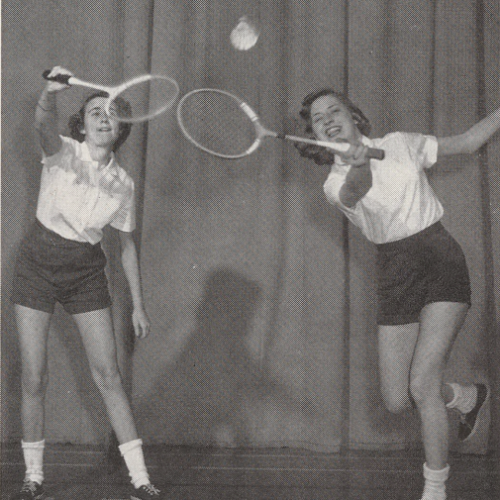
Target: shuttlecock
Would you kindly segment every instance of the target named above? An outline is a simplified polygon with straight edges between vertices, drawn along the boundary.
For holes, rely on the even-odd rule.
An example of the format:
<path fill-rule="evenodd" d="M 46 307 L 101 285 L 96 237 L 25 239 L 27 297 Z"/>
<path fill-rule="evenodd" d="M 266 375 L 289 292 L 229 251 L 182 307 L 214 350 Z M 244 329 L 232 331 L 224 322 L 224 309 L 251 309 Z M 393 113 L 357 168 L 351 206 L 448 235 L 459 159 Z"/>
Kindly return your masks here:
<path fill-rule="evenodd" d="M 257 42 L 259 35 L 259 30 L 255 24 L 251 22 L 247 16 L 244 16 L 239 19 L 238 23 L 231 33 L 230 38 L 232 44 L 237 50 L 241 50 L 246 51 L 253 47 Z"/>

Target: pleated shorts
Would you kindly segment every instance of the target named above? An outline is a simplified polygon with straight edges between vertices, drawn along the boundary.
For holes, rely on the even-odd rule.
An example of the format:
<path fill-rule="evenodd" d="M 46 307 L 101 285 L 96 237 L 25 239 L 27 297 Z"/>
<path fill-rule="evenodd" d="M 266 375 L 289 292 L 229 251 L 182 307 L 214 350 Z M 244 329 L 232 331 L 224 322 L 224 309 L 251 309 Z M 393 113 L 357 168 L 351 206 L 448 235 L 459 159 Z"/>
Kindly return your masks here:
<path fill-rule="evenodd" d="M 108 308 L 111 303 L 107 278 L 105 273 L 106 257 L 99 242 L 95 245 L 69 240 L 48 229 L 37 220 L 21 243 L 16 262 L 11 299 L 14 303 L 37 310 L 52 313 L 58 301 L 69 314 L 78 314 Z"/>
<path fill-rule="evenodd" d="M 468 268 L 464 254 L 459 244 L 448 232 L 441 223 L 437 222 L 424 230 L 403 240 L 377 245 L 378 252 L 377 261 L 379 279 L 378 284 L 378 307 L 377 324 L 382 325 L 398 325 L 418 322 L 423 307 L 433 302 L 453 302 L 471 304 L 471 289 Z"/>

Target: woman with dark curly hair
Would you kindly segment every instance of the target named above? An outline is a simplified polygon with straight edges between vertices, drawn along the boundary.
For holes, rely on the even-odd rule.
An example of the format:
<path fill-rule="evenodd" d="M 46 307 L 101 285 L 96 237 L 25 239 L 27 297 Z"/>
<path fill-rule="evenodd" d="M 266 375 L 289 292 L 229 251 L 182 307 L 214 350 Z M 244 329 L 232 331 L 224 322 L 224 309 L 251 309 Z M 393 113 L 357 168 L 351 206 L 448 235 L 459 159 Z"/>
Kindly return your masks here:
<path fill-rule="evenodd" d="M 44 399 L 48 380 L 47 365 L 47 340 L 50 321 L 57 301 L 73 318 L 81 335 L 93 378 L 102 396 L 133 484 L 132 500 L 160 499 L 159 490 L 151 485 L 142 450 L 142 442 L 138 437 L 130 405 L 119 373 L 110 306 L 111 302 L 105 271 L 106 259 L 100 244 L 104 227 L 109 225 L 118 231 L 121 245 L 121 260 L 130 287 L 133 304 L 132 320 L 136 336 L 143 339 L 149 333 L 150 323 L 144 307 L 137 253 L 132 233 L 135 228 L 134 180 L 118 165 L 114 153 L 130 134 L 130 125 L 121 123 L 106 114 L 107 93 L 98 93 L 90 96 L 84 103 L 79 113 L 71 117 L 69 124 L 72 138 L 59 136 L 56 94 L 69 87 L 64 84 L 48 81 L 36 107 L 35 124 L 43 154 L 41 183 L 35 221 L 30 231 L 22 241 L 16 265 L 12 297 L 15 307 L 22 362 L 22 414 L 23 436 L 22 445 L 26 466 L 26 475 L 21 491 L 14 496 L 18 500 L 41 500 L 44 496 L 43 486 L 44 420 Z M 49 76 L 72 73 L 63 68 L 54 67 Z M 115 106 L 130 106 L 124 100 Z"/>
<path fill-rule="evenodd" d="M 441 224 L 443 208 L 427 179 L 425 170 L 435 164 L 439 157 L 476 152 L 500 127 L 500 108 L 461 135 L 439 138 L 429 135 L 396 132 L 377 139 L 369 139 L 370 123 L 362 112 L 345 96 L 331 89 L 324 89 L 309 95 L 303 100 L 300 114 L 306 123 L 306 132 L 319 140 L 349 142 L 352 148 L 345 155 L 339 156 L 320 148 L 303 145 L 297 146 L 301 154 L 320 164 L 333 164 L 324 186 L 327 199 L 341 210 L 378 249 L 378 334 L 380 378 L 383 398 L 390 412 L 401 412 L 415 405 L 420 415 L 426 462 L 423 467 L 425 482 L 422 500 L 444 500 L 446 496 L 445 483 L 448 477 L 448 425 L 446 409 L 454 409 L 460 412 L 459 440 L 466 441 L 474 436 L 489 410 L 489 387 L 484 383 L 462 385 L 454 383 L 443 385 L 443 374 L 448 357 L 471 303 L 471 292 L 467 265 L 461 248 Z M 367 156 L 367 148 L 379 148 L 385 151 L 385 160 L 370 160 Z"/>

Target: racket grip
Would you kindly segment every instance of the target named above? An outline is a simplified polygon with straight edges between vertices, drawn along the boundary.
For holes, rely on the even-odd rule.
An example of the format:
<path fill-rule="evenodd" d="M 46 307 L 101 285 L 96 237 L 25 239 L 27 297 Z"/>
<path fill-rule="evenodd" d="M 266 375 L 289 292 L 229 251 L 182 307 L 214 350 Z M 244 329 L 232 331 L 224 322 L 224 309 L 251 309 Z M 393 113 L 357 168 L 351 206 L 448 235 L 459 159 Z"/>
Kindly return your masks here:
<path fill-rule="evenodd" d="M 383 160 L 385 157 L 385 151 L 381 149 L 371 148 L 369 148 L 367 152 L 367 156 L 370 158 L 379 160 Z"/>
<path fill-rule="evenodd" d="M 51 70 L 45 70 L 42 75 L 44 79 L 57 82 L 63 84 L 69 85 L 69 80 L 71 77 L 71 75 L 62 74 L 58 74 L 52 77 L 47 76 L 50 74 Z"/>

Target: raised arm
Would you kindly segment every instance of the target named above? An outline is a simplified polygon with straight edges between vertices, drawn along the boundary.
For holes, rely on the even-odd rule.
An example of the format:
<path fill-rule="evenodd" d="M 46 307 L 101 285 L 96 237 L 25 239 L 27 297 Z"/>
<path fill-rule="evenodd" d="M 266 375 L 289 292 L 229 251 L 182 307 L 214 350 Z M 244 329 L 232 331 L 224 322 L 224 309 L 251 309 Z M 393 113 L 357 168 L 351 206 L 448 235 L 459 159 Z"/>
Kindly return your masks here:
<path fill-rule="evenodd" d="M 470 154 L 475 152 L 489 140 L 491 136 L 497 132 L 500 128 L 500 108 L 499 108 L 473 126 L 465 133 L 454 136 L 438 138 L 438 157 L 459 154 Z"/>
<path fill-rule="evenodd" d="M 51 156 L 57 153 L 61 149 L 62 142 L 58 132 L 58 125 L 57 102 L 56 94 L 61 91 L 68 88 L 68 85 L 52 81 L 48 81 L 38 101 L 35 113 L 35 128 L 38 134 L 39 142 L 46 156 Z M 56 74 L 71 74 L 70 72 L 60 67 L 54 67 L 49 75 L 52 76 Z"/>

